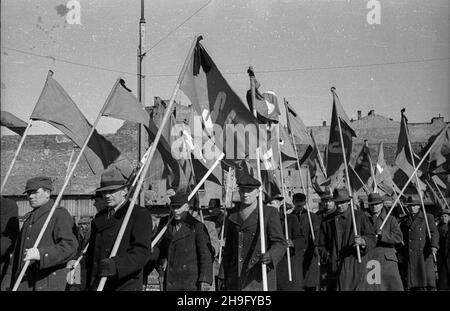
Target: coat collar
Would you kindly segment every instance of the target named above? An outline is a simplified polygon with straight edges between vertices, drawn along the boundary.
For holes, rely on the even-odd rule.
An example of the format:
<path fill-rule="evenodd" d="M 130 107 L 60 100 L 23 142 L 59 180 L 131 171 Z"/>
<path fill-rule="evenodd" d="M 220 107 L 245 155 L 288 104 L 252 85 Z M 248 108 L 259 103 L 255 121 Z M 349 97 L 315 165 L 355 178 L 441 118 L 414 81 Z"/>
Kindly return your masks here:
<path fill-rule="evenodd" d="M 254 225 L 258 223 L 258 215 L 259 215 L 258 211 L 258 207 L 256 207 L 243 222 L 241 218 L 240 219 L 239 210 L 241 209 L 237 208 L 234 212 L 230 214 L 229 219 L 230 221 L 234 223 L 241 228 L 239 229 L 242 230 L 246 228 Z"/>
<path fill-rule="evenodd" d="M 167 229 L 165 234 L 167 238 L 173 241 L 175 241 L 183 238 L 192 234 L 196 223 L 198 223 L 198 219 L 197 221 L 193 216 L 188 213 L 187 213 L 186 217 L 181 221 L 180 222 L 181 226 L 179 230 L 174 232 L 173 227 L 176 222 L 173 218 L 172 222 L 169 225 Z"/>
<path fill-rule="evenodd" d="M 114 213 L 114 215 L 108 216 L 108 208 L 106 208 L 100 211 L 94 219 L 94 221 L 98 230 L 98 231 L 102 231 L 110 227 L 120 225 L 127 211 L 129 206 L 129 202 L 126 202 L 125 204 Z"/>
<path fill-rule="evenodd" d="M 46 214 L 48 214 L 53 206 L 54 202 L 53 198 L 52 200 L 51 198 L 47 203 L 33 210 L 26 214 L 26 218 L 25 221 L 29 219 L 29 218 L 33 220 L 33 222 L 35 222 L 41 217 Z"/>

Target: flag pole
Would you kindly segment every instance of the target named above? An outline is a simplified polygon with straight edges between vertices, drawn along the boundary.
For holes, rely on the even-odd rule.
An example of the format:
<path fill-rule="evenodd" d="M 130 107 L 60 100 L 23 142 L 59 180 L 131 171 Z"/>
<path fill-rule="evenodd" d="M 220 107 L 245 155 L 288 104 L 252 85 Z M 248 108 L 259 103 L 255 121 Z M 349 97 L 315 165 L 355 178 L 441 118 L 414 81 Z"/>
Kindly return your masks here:
<path fill-rule="evenodd" d="M 428 187 L 431 191 L 431 192 L 433 195 L 435 199 L 439 204 L 442 209 L 444 208 L 444 203 L 443 205 L 440 201 L 441 197 L 438 196 L 432 187 L 428 180 L 426 180 L 426 183 Z"/>
<path fill-rule="evenodd" d="M 115 257 L 117 253 L 121 241 L 138 196 L 144 182 L 151 161 L 154 155 L 157 148 L 156 147 L 159 141 L 162 134 L 163 129 L 169 118 L 174 104 L 175 98 L 180 87 L 180 85 L 187 69 L 190 57 L 194 50 L 196 44 L 202 37 L 195 36 L 182 68 L 170 100 L 168 107 L 167 107 L 162 121 L 154 140 L 150 153 L 145 162 L 143 171 L 139 177 L 139 181 L 134 192 L 133 197 L 127 210 L 126 214 L 122 223 L 120 229 L 109 258 Z M 107 277 L 102 277 L 98 286 L 97 291 L 102 291 L 106 282 Z"/>
<path fill-rule="evenodd" d="M 201 180 L 191 192 L 188 197 L 188 201 L 190 201 L 200 188 L 209 176 L 217 166 L 226 154 L 222 153 L 213 165 L 203 177 Z M 158 234 L 153 240 L 151 244 L 152 249 L 157 243 L 160 239 L 166 230 L 172 218 L 171 217 L 165 226 L 164 226 Z"/>
<path fill-rule="evenodd" d="M 368 151 L 368 155 L 369 163 L 372 179 L 373 179 L 374 193 L 378 193 L 378 189 L 377 182 L 375 176 L 372 160 L 370 155 L 370 151 L 367 140 L 364 141 L 366 148 L 367 146 Z"/>
<path fill-rule="evenodd" d="M 421 203 L 422 208 L 424 215 L 425 222 L 427 231 L 430 241 L 431 241 L 431 233 L 429 225 L 425 207 L 424 204 L 420 182 L 417 172 L 413 153 L 412 147 L 410 142 L 408 130 L 405 118 L 402 117 L 402 122 L 403 122 L 406 129 L 407 138 L 410 154 L 411 159 L 415 173 L 412 175 L 415 175 L 416 179 L 416 185 L 419 196 Z M 433 253 L 433 256 L 436 262 L 436 260 L 435 255 Z M 402 111 L 402 116 L 403 114 L 403 109 Z"/>
<path fill-rule="evenodd" d="M 231 206 L 233 187 L 233 177 L 232 175 L 234 171 L 232 167 L 230 167 L 228 171 L 227 178 L 227 187 L 225 193 L 224 208 L 224 212 L 223 219 L 221 227 L 221 233 L 219 250 L 218 259 L 218 263 L 220 266 L 222 259 L 222 246 L 224 239 L 225 224 L 226 220 L 227 212 L 227 207 Z"/>
<path fill-rule="evenodd" d="M 50 221 L 50 220 L 54 213 L 62 198 L 64 192 L 82 156 L 84 151 L 86 148 L 91 137 L 92 136 L 106 106 L 107 100 L 98 115 L 87 137 L 84 142 L 82 147 L 69 173 L 65 179 L 64 183 L 46 219 L 32 248 L 37 248 Z M 20 273 L 13 287 L 12 291 L 16 291 L 31 261 L 27 260 Z M 53 73 L 54 72 L 50 71 L 47 77 L 47 80 L 52 77 Z"/>
<path fill-rule="evenodd" d="M 339 114 L 337 117 L 341 144 L 342 150 L 343 159 L 345 168 L 346 177 L 348 188 L 349 193 L 351 200 L 350 199 L 351 211 L 351 216 L 353 225 L 353 229 L 355 237 L 358 236 L 354 211 L 353 193 L 352 192 L 349 176 L 348 167 L 345 151 L 341 122 Z M 361 258 L 360 249 L 359 245 L 356 245 L 358 263 L 362 263 Z M 337 96 L 335 93 L 335 87 L 331 87 L 331 91 L 333 94 L 333 96 Z"/>
<path fill-rule="evenodd" d="M 276 123 L 276 130 L 278 146 L 279 156 L 279 162 L 281 178 L 281 184 L 283 200 L 283 207 L 284 221 L 285 233 L 286 241 L 290 240 L 289 239 L 288 225 L 286 207 L 285 191 L 284 180 L 284 176 L 282 159 L 280 143 L 279 127 L 280 123 Z M 289 280 L 291 283 L 292 279 L 292 273 L 291 262 L 289 246 L 287 246 L 287 250 L 286 255 L 287 257 L 288 273 Z"/>
<path fill-rule="evenodd" d="M 398 201 L 398 202 L 401 209 L 404 215 L 405 213 L 406 215 L 406 212 L 404 208 L 402 202 L 401 204 L 401 200 Z M 392 185 L 393 195 L 394 193 L 397 198 L 398 196 L 398 195 L 395 190 L 393 186 Z"/>
<path fill-rule="evenodd" d="M 353 173 L 355 174 L 359 181 L 363 186 L 363 187 L 366 192 L 366 193 L 370 194 L 370 190 L 369 189 L 364 183 L 359 175 L 355 170 L 352 164 L 350 163 L 349 162 L 349 167 L 351 168 Z"/>
<path fill-rule="evenodd" d="M 437 142 L 441 135 L 443 135 L 448 127 L 450 126 L 449 124 L 447 124 L 442 132 L 437 136 L 435 140 L 424 155 L 423 156 L 421 160 L 414 170 L 410 177 L 409 177 L 407 181 L 398 195 L 396 199 L 385 217 L 385 218 L 380 227 L 379 230 L 382 230 L 390 214 L 392 213 L 393 209 L 397 203 L 400 199 L 407 187 L 414 177 L 414 176 L 419 168 L 426 159 L 429 154 L 434 146 Z"/>
<path fill-rule="evenodd" d="M 261 254 L 264 254 L 266 251 L 265 238 L 264 223 L 262 191 L 262 183 L 260 163 L 260 146 L 258 146 L 256 150 L 257 177 L 261 185 L 259 188 L 258 204 L 259 212 L 259 225 L 260 229 L 261 249 Z M 255 104 L 255 79 L 254 70 L 252 66 L 250 66 L 247 72 L 249 74 L 251 90 L 251 96 L 253 112 L 254 117 L 257 118 L 257 114 Z M 263 291 L 268 291 L 267 268 L 266 264 L 261 263 L 262 269 L 262 273 Z"/>
<path fill-rule="evenodd" d="M 442 198 L 446 207 L 449 209 L 450 209 L 449 205 L 447 201 L 441 191 L 439 187 L 433 178 L 431 178 L 438 191 Z"/>
<path fill-rule="evenodd" d="M 316 149 L 317 149 L 317 154 L 319 159 L 319 163 L 322 171 L 326 179 L 327 177 L 326 170 L 321 153 L 318 147 L 318 145 L 315 138 L 313 134 L 313 132 L 311 129 L 310 134 L 310 135 L 312 139 Z"/>
<path fill-rule="evenodd" d="M 295 143 L 295 139 L 291 130 L 289 121 L 287 122 L 288 128 L 288 132 L 289 132 L 296 157 L 296 161 L 298 169 L 301 187 L 304 194 L 306 195 L 306 192 L 303 180 L 303 176 L 299 159 L 297 148 Z M 315 237 L 314 230 L 310 214 L 309 202 L 307 200 L 306 203 L 306 207 L 308 219 L 310 227 L 311 234 L 313 239 L 313 241 L 315 241 Z M 286 100 L 284 100 L 286 110 L 286 114 L 289 114 L 288 113 Z M 287 115 L 287 120 L 289 120 L 289 116 Z"/>
<path fill-rule="evenodd" d="M 20 140 L 18 148 L 17 148 L 11 163 L 10 164 L 10 165 L 3 181 L 1 187 L 0 193 L 3 193 L 4 189 L 4 188 L 9 177 L 13 167 L 15 163 L 19 153 L 21 149 L 29 130 L 32 125 L 33 120 L 29 119 L 28 125 L 27 126 Z"/>

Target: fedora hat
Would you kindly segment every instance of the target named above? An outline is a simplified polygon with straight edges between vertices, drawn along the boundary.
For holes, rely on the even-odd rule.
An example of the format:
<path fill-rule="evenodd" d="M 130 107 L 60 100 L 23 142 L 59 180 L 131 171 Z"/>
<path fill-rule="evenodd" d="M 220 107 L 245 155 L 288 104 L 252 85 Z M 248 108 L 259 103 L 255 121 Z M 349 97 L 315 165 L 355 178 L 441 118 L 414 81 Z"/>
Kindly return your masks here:
<path fill-rule="evenodd" d="M 335 189 L 333 192 L 333 201 L 337 203 L 341 203 L 350 201 L 351 199 L 349 195 L 348 190 L 344 188 L 340 188 L 342 189 Z"/>
<path fill-rule="evenodd" d="M 293 194 L 292 200 L 295 201 L 306 202 L 306 198 L 305 194 L 301 193 L 297 193 Z"/>
<path fill-rule="evenodd" d="M 127 181 L 124 177 L 118 170 L 114 169 L 109 169 L 102 173 L 101 178 L 100 186 L 96 191 L 96 192 L 100 192 L 119 189 L 127 186 Z"/>
<path fill-rule="evenodd" d="M 408 195 L 406 202 L 405 202 L 407 206 L 416 205 L 421 205 L 421 203 L 420 199 L 418 195 L 410 195 L 409 197 Z"/>
<path fill-rule="evenodd" d="M 210 199 L 210 200 L 208 204 L 208 208 L 210 209 L 219 208 L 221 207 L 221 202 L 219 198 L 214 198 Z"/>
<path fill-rule="evenodd" d="M 383 199 L 379 193 L 370 193 L 368 196 L 368 205 L 374 205 L 378 204 L 383 203 L 384 200 Z"/>
<path fill-rule="evenodd" d="M 174 196 L 170 197 L 170 203 L 171 207 L 179 207 L 189 202 L 189 200 L 188 195 L 184 192 L 179 192 L 181 193 L 176 193 Z"/>

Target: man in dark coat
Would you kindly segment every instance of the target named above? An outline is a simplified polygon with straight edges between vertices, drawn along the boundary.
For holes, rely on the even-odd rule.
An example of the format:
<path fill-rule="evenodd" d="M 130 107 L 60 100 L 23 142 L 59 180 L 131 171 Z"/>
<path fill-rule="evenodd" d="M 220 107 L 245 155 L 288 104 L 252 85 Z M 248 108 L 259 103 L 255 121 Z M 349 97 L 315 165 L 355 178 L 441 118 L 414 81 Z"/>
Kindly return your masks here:
<path fill-rule="evenodd" d="M 404 282 L 405 289 L 410 290 L 433 290 L 436 286 L 436 282 L 434 270 L 433 254 L 436 254 L 439 247 L 439 235 L 434 218 L 430 213 L 425 216 L 421 208 L 421 202 L 417 196 L 409 196 L 406 203 L 410 213 L 406 217 L 402 219 L 401 227 L 403 235 L 404 245 L 401 249 L 401 271 Z M 431 240 L 428 234 L 425 217 L 427 218 L 431 235 Z"/>
<path fill-rule="evenodd" d="M 318 289 L 320 282 L 320 274 L 319 257 L 316 248 L 316 244 L 319 233 L 320 224 L 318 216 L 314 213 L 306 211 L 306 196 L 302 193 L 294 193 L 293 198 L 294 210 L 292 214 L 296 216 L 298 220 L 300 228 L 300 254 L 297 256 L 298 262 L 302 270 L 304 290 L 309 290 L 309 291 Z M 312 224 L 314 235 L 314 240 L 311 230 L 311 224 Z"/>
<path fill-rule="evenodd" d="M 379 193 L 371 193 L 368 197 L 368 203 L 369 211 L 366 213 L 377 235 L 377 243 L 375 248 L 368 252 L 367 257 L 367 261 L 373 260 L 377 262 L 376 267 L 380 269 L 380 275 L 375 275 L 374 280 L 369 278 L 363 281 L 363 289 L 368 290 L 395 291 L 403 291 L 403 286 L 398 267 L 398 261 L 395 246 L 403 243 L 403 236 L 399 225 L 395 217 L 389 216 L 381 231 L 379 229 L 385 218 L 387 213 L 383 206 L 383 200 Z M 372 269 L 370 262 L 368 269 Z"/>
<path fill-rule="evenodd" d="M 226 227 L 226 240 L 223 259 L 224 285 L 226 290 L 258 291 L 263 290 L 262 271 L 262 263 L 266 264 L 267 274 L 268 290 L 276 290 L 276 274 L 275 267 L 281 259 L 286 251 L 287 245 L 283 234 L 278 212 L 273 208 L 263 205 L 263 216 L 265 245 L 266 249 L 264 253 L 261 252 L 261 241 L 259 219 L 260 215 L 258 206 L 259 202 L 258 199 L 260 182 L 249 175 L 238 170 L 236 174 L 239 193 L 241 200 L 234 208 L 230 209 Z"/>
<path fill-rule="evenodd" d="M 10 199 L 5 198 L 1 196 L 0 211 L 1 243 L 0 266 L 0 290 L 3 291 L 7 290 L 9 288 L 11 276 L 11 269 L 10 260 L 15 242 L 19 233 L 18 208 L 16 202 Z"/>
<path fill-rule="evenodd" d="M 212 272 L 212 266 L 214 254 L 207 228 L 204 224 L 193 217 L 189 212 L 190 207 L 187 193 L 179 193 L 171 198 L 171 210 L 174 216 L 163 237 L 160 246 L 160 255 L 165 267 L 164 288 L 167 291 L 207 291 L 211 285 L 213 280 Z"/>
<path fill-rule="evenodd" d="M 19 238 L 14 250 L 13 265 L 13 286 L 17 279 L 23 266 L 27 260 L 31 261 L 24 276 L 17 290 L 30 291 L 65 291 L 67 270 L 66 265 L 76 254 L 78 242 L 73 230 L 74 223 L 72 218 L 66 209 L 60 207 L 56 208 L 49 222 L 37 248 L 33 247 L 54 204 L 54 201 L 50 197 L 52 189 L 52 181 L 49 177 L 40 176 L 28 180 L 25 188 L 32 211 L 26 214 Z"/>
<path fill-rule="evenodd" d="M 86 285 L 88 290 L 96 290 L 102 277 L 108 277 L 104 289 L 106 291 L 141 291 L 143 284 L 143 268 L 150 258 L 152 227 L 151 213 L 145 208 L 135 205 L 121 240 L 116 256 L 110 258 L 110 254 L 130 204 L 128 197 L 128 184 L 123 175 L 116 169 L 109 169 L 102 173 L 100 187 L 97 191 L 102 193 L 107 207 L 97 213 L 91 224 L 91 229 L 89 245 L 86 255 L 86 264 L 87 276 Z"/>
<path fill-rule="evenodd" d="M 376 238 L 371 225 L 365 214 L 358 210 L 354 211 L 357 234 L 355 237 L 350 204 L 350 199 L 347 189 L 335 189 L 333 194 L 336 207 L 336 211 L 321 224 L 319 239 L 319 252 L 323 261 L 330 263 L 330 268 L 327 273 L 328 282 L 327 289 L 329 290 L 352 291 L 357 290 L 365 276 L 365 268 L 364 261 L 358 263 L 356 246 L 359 245 L 361 256 L 362 257 L 376 245 Z"/>
<path fill-rule="evenodd" d="M 450 222 L 450 210 L 446 209 L 440 213 L 440 222 L 438 228 L 440 238 L 439 241 L 439 249 L 437 255 L 438 277 L 438 290 L 450 290 L 450 234 L 449 230 Z"/>
<path fill-rule="evenodd" d="M 303 276 L 301 267 L 297 264 L 299 260 L 297 257 L 301 254 L 301 248 L 303 239 L 300 232 L 300 228 L 298 220 L 296 216 L 291 214 L 287 214 L 287 222 L 288 238 L 287 243 L 289 248 L 291 271 L 291 281 L 289 281 L 289 277 L 287 251 L 285 254 L 276 266 L 277 278 L 277 290 L 282 291 L 299 291 L 303 290 Z M 286 226 L 282 203 L 284 199 L 281 195 L 276 195 L 268 200 L 267 205 L 274 208 L 279 212 L 280 220 L 282 227 L 284 236 L 286 236 Z"/>

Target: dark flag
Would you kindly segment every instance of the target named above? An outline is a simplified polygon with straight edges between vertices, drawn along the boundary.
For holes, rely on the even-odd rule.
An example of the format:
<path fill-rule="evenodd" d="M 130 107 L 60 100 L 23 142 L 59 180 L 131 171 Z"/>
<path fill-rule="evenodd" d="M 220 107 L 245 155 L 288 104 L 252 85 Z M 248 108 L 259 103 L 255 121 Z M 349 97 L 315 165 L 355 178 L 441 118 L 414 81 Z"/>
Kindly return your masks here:
<path fill-rule="evenodd" d="M 29 119 L 43 121 L 49 123 L 58 129 L 71 139 L 78 147 L 82 147 L 92 128 L 92 126 L 85 117 L 61 85 L 49 74 L 41 94 Z M 89 141 L 86 150 L 85 148 L 84 154 L 91 169 L 96 174 L 100 174 L 119 157 L 120 153 L 109 141 L 95 130 Z"/>
<path fill-rule="evenodd" d="M 307 160 L 308 167 L 310 174 L 311 184 L 314 190 L 319 194 L 325 192 L 326 187 L 330 185 L 330 181 L 326 175 L 326 169 L 324 166 L 318 146 L 313 133 L 312 130 L 310 133 L 313 144 L 312 150 Z"/>
<path fill-rule="evenodd" d="M 1 126 L 4 126 L 21 136 L 23 135 L 26 128 L 28 124 L 11 113 L 10 113 L 6 111 L 2 111 L 0 112 L 1 118 Z"/>
<path fill-rule="evenodd" d="M 430 175 L 443 174 L 441 175 L 450 174 L 450 129 L 448 125 L 446 125 L 445 128 L 440 131 L 429 139 L 427 144 L 418 155 L 423 156 L 433 144 L 437 138 L 438 140 L 434 145 L 429 154 L 427 164 L 425 167 L 426 172 Z"/>
<path fill-rule="evenodd" d="M 368 146 L 367 141 L 365 141 L 363 146 L 355 162 L 354 170 L 359 177 L 351 178 L 352 185 L 352 189 L 356 192 L 365 186 L 369 189 L 372 189 L 371 182 L 370 183 L 371 177 L 371 167 L 370 150 Z M 352 173 L 349 174 L 352 176 Z"/>
<path fill-rule="evenodd" d="M 342 130 L 342 134 L 346 159 L 348 164 L 352 151 L 352 137 L 356 137 L 356 134 L 350 123 L 349 119 L 343 108 L 337 95 L 335 92 L 333 86 L 332 90 L 333 96 L 333 105 L 329 140 L 326 164 L 327 162 L 327 175 L 331 182 L 330 186 L 333 190 L 341 181 L 342 173 L 344 166 L 343 154 L 341 141 L 338 121 L 340 120 Z"/>

